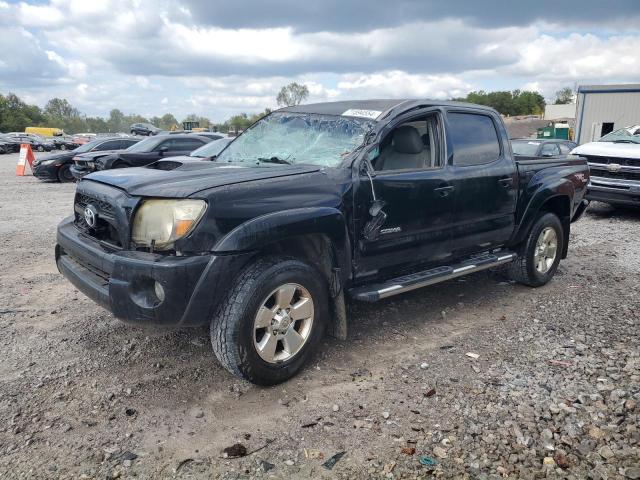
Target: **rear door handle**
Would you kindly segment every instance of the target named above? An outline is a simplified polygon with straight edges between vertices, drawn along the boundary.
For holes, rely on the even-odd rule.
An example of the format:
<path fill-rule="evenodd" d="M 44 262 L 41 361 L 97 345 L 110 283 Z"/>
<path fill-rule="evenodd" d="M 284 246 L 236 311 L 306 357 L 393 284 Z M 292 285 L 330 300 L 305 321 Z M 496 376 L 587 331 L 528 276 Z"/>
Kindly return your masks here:
<path fill-rule="evenodd" d="M 510 178 L 502 178 L 498 180 L 501 185 L 505 188 L 511 188 L 513 184 L 513 178 L 509 177 Z"/>
<path fill-rule="evenodd" d="M 441 197 L 445 197 L 449 195 L 449 193 L 450 193 L 455 190 L 455 186 L 442 186 L 444 187 L 439 187 L 434 189 L 434 191 L 438 193 Z"/>

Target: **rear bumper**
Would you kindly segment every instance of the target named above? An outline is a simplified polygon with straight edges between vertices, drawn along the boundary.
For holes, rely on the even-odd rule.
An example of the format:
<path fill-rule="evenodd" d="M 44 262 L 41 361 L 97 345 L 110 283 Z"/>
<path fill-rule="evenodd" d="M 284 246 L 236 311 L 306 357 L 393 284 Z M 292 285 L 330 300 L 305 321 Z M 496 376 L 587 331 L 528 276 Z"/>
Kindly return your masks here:
<path fill-rule="evenodd" d="M 225 255 L 171 256 L 132 251 L 108 251 L 102 244 L 79 231 L 73 224 L 73 217 L 68 217 L 58 227 L 55 254 L 58 269 L 75 287 L 97 303 L 110 311 L 118 318 L 131 323 L 171 326 L 197 326 L 209 323 L 215 309 L 228 291 L 230 281 L 248 260 L 248 255 Z M 156 292 L 156 283 L 162 287 L 163 295 L 159 297 Z"/>
<path fill-rule="evenodd" d="M 592 177 L 588 189 L 586 198 L 591 201 L 598 201 L 606 203 L 632 206 L 636 206 L 640 207 L 640 182 L 626 181 L 612 181 L 609 179 L 601 179 L 598 177 Z"/>

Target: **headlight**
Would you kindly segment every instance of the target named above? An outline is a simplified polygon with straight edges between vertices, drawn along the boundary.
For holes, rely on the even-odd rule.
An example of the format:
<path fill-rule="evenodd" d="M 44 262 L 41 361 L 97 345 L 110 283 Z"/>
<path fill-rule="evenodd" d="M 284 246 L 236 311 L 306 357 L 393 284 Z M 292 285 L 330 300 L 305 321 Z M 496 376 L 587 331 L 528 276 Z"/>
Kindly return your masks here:
<path fill-rule="evenodd" d="M 50 165 L 56 162 L 57 161 L 53 159 L 51 160 L 45 160 L 37 162 L 37 165 Z"/>
<path fill-rule="evenodd" d="M 176 240 L 185 236 L 192 230 L 202 216 L 206 209 L 206 201 L 188 199 L 182 200 L 170 200 L 154 199 L 144 201 L 135 214 L 132 232 L 132 239 L 137 245 L 153 247 L 159 250 L 171 249 Z"/>

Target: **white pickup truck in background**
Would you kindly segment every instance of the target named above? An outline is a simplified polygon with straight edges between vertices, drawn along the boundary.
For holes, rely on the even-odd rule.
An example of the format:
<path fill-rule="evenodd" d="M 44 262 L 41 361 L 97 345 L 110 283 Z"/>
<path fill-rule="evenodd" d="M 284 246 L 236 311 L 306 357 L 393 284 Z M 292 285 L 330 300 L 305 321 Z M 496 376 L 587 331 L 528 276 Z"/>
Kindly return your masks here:
<path fill-rule="evenodd" d="M 590 182 L 586 199 L 598 201 L 614 205 L 640 206 L 640 125 L 635 125 L 617 130 L 606 135 L 597 141 L 584 144 L 575 148 L 571 153 L 587 158 L 590 169 Z"/>

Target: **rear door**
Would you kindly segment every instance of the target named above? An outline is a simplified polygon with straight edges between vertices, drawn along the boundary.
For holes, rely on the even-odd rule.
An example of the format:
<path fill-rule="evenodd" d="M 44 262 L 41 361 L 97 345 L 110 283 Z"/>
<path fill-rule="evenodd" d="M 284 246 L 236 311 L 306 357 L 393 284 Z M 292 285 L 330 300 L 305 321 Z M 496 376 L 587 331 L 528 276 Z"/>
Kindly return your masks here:
<path fill-rule="evenodd" d="M 510 237 L 514 227 L 517 190 L 517 173 L 503 125 L 496 115 L 483 111 L 457 110 L 448 110 L 447 115 L 447 139 L 451 154 L 450 158 L 452 177 L 451 183 L 454 189 L 455 204 L 453 218 L 452 247 L 456 256 L 479 252 L 504 244 Z"/>

